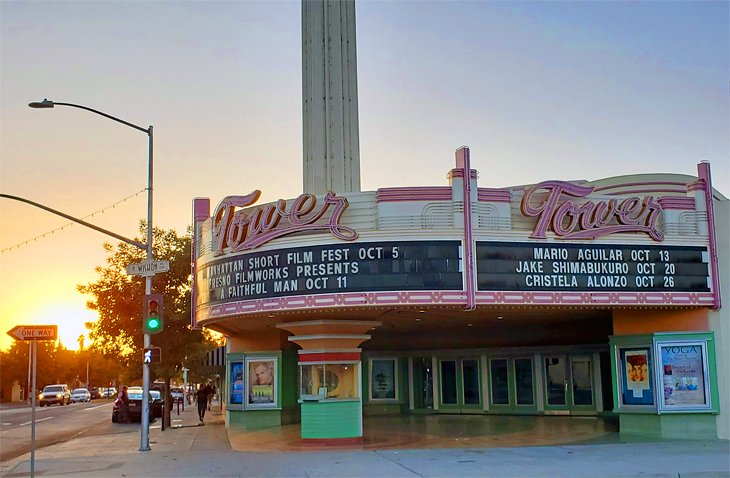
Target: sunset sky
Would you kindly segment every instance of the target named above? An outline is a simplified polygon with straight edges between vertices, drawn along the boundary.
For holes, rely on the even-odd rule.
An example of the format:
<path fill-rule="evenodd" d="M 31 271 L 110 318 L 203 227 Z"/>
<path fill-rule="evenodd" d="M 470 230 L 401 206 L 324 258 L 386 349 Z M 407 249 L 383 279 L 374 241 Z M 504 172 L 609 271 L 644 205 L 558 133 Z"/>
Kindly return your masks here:
<path fill-rule="evenodd" d="M 665 172 L 696 175 L 698 161 L 710 160 L 715 188 L 730 195 L 729 2 L 357 2 L 356 6 L 362 189 L 368 191 L 381 187 L 444 185 L 457 147 L 468 144 L 481 187 L 503 187 L 551 179 L 590 180 L 627 174 Z M 295 197 L 302 192 L 301 34 L 299 2 L 23 2 L 0 1 L 0 192 L 27 198 L 78 217 L 104 210 L 86 220 L 130 238 L 137 234 L 139 220 L 146 217 L 147 135 L 86 111 L 65 107 L 43 110 L 28 109 L 27 103 L 44 99 L 82 104 L 144 127 L 154 125 L 155 179 L 154 225 L 183 231 L 190 222 L 193 197 L 210 197 L 213 206 L 226 195 L 262 190 L 262 202 Z M 74 349 L 85 322 L 96 319 L 75 287 L 96 280 L 95 267 L 104 265 L 103 241 L 117 241 L 78 225 L 58 230 L 70 221 L 21 203 L 0 198 L 0 348 L 7 348 L 13 340 L 4 333 L 17 324 L 58 324 L 63 344 Z"/>

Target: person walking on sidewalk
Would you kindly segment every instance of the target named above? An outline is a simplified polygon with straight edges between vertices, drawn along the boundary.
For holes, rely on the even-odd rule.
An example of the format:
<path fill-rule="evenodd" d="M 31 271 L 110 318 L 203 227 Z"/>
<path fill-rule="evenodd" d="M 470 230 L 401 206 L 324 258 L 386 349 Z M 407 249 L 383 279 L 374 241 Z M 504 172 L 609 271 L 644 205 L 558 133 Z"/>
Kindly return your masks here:
<path fill-rule="evenodd" d="M 209 382 L 208 387 L 209 385 L 208 404 L 208 411 L 211 411 L 211 407 L 217 391 L 217 387 L 213 384 Z"/>
<path fill-rule="evenodd" d="M 204 423 L 204 418 L 205 414 L 208 404 L 208 396 L 211 391 L 209 385 L 200 383 L 196 395 L 196 399 L 198 410 L 199 420 L 201 424 Z"/>

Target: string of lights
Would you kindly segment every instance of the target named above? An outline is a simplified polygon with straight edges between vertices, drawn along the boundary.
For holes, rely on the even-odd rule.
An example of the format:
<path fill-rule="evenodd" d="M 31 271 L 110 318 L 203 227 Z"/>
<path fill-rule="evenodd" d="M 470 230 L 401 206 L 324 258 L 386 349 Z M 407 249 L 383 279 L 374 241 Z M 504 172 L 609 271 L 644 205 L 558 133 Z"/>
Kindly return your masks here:
<path fill-rule="evenodd" d="M 0 250 L 0 254 L 3 254 L 17 248 L 24 246 L 53 234 L 76 224 L 72 222 L 62 226 L 11 246 Z M 85 220 L 93 217 L 128 201 L 147 191 L 147 189 L 145 188 L 110 205 L 82 217 L 81 219 Z"/>

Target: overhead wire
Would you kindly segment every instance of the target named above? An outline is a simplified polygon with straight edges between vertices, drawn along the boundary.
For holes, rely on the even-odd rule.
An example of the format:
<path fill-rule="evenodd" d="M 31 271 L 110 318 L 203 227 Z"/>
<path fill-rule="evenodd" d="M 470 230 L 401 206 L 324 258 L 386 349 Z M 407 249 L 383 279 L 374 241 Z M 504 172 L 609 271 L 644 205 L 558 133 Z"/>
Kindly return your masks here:
<path fill-rule="evenodd" d="M 68 227 L 75 225 L 76 223 L 71 222 L 62 226 L 11 246 L 0 250 L 0 254 L 3 254 L 12 250 L 29 244 L 45 237 L 51 235 Z M 99 214 L 101 214 L 110 209 L 112 209 L 121 204 L 129 200 L 134 198 L 147 191 L 147 189 L 145 188 L 110 205 L 82 217 L 81 219 L 85 220 Z"/>

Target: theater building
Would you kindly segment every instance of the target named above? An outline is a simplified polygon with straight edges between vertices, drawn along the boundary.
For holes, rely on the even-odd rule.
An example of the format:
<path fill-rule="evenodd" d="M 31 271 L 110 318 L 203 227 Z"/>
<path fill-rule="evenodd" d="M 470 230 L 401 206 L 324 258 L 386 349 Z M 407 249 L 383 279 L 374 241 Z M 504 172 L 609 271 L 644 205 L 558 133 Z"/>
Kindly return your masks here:
<path fill-rule="evenodd" d="M 250 430 L 300 423 L 302 441 L 348 442 L 363 437 L 364 418 L 375 415 L 513 415 L 618 416 L 620 431 L 660 437 L 728 437 L 730 328 L 720 298 L 729 294 L 728 200 L 712 188 L 709 163 L 699 163 L 696 176 L 659 173 L 567 182 L 556 176 L 535 184 L 498 188 L 480 188 L 466 146 L 456 150 L 455 163 L 444 157 L 444 185 L 360 190 L 354 1 L 302 2 L 303 90 L 303 195 L 259 205 L 260 191 L 222 191 L 219 198 L 193 200 L 193 324 L 222 332 L 227 338 L 224 396 L 227 427 Z"/>
<path fill-rule="evenodd" d="M 727 260 L 727 237 L 717 239 L 714 208 L 719 205 L 725 229 L 728 200 L 712 188 L 709 163 L 699 163 L 697 175 L 653 174 L 614 177 L 596 181 L 567 182 L 553 177 L 537 184 L 500 188 L 480 188 L 466 146 L 456 151 L 456 163 L 443 186 L 391 188 L 344 194 L 305 195 L 258 205 L 259 192 L 224 197 L 213 209 L 208 199 L 194 200 L 194 322 L 227 335 L 225 402 L 227 426 L 252 430 L 300 422 L 302 440 L 358 439 L 363 434 L 363 417 L 386 414 L 514 414 L 586 416 L 618 414 L 621 432 L 664 437 L 717 437 L 722 386 L 728 365 L 718 358 L 718 342 L 727 331 L 727 317 L 720 318 L 721 294 L 718 248 Z"/>

